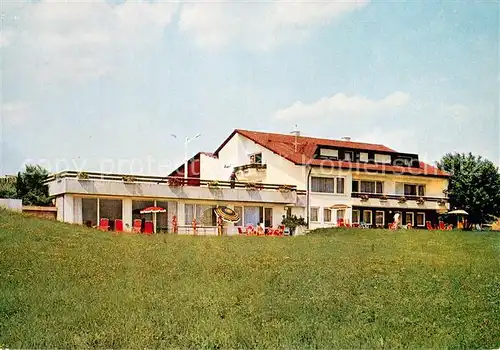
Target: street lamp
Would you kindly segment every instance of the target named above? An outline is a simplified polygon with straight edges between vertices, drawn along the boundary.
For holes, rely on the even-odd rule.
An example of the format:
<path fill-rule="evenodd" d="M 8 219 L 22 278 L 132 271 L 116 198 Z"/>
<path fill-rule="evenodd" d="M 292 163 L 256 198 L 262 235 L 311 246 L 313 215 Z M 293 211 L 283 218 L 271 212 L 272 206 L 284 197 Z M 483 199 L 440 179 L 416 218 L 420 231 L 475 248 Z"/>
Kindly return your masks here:
<path fill-rule="evenodd" d="M 188 143 L 201 136 L 201 133 L 197 133 L 194 137 L 191 138 L 187 137 L 185 139 L 184 148 L 185 146 L 184 163 L 184 179 L 187 179 L 188 175 Z M 177 139 L 177 135 L 175 134 L 171 134 L 172 137 Z"/>

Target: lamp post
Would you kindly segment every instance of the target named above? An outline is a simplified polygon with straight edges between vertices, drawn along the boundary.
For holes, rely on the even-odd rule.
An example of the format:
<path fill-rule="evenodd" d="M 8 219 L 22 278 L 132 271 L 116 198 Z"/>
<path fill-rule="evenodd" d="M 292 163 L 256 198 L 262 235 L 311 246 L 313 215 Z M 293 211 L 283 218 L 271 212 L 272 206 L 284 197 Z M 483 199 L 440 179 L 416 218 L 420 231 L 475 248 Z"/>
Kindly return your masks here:
<path fill-rule="evenodd" d="M 184 179 L 187 179 L 188 175 L 188 143 L 196 139 L 201 136 L 201 133 L 199 133 L 192 137 L 191 138 L 187 137 L 185 138 L 184 147 L 185 154 L 184 155 Z M 177 138 L 177 135 L 175 134 L 171 134 L 172 137 Z"/>

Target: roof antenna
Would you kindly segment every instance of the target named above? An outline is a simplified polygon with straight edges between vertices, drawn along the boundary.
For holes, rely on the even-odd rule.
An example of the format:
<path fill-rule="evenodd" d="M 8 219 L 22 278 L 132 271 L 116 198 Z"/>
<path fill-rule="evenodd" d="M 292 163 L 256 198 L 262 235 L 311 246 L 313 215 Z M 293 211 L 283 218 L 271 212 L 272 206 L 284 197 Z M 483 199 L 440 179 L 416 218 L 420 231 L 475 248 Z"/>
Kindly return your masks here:
<path fill-rule="evenodd" d="M 300 136 L 300 130 L 299 132 L 298 127 L 296 123 L 295 125 L 295 129 L 291 133 L 295 135 L 294 145 L 294 149 L 296 153 L 297 152 L 298 142 L 298 136 Z"/>

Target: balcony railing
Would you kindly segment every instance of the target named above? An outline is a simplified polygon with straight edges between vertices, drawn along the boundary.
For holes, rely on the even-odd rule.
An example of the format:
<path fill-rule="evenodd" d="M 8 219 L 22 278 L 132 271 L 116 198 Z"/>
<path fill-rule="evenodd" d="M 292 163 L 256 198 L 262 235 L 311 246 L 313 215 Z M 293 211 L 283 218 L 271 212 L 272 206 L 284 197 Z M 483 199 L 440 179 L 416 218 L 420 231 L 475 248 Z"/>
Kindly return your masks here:
<path fill-rule="evenodd" d="M 447 202 L 449 198 L 445 197 L 438 197 L 424 196 L 412 195 L 390 194 L 380 194 L 370 193 L 356 192 L 352 192 L 351 197 L 356 198 L 371 198 L 385 200 L 385 199 L 390 200 L 400 200 L 404 198 L 406 200 L 414 200 L 418 201 L 421 200 L 432 202 Z"/>
<path fill-rule="evenodd" d="M 250 163 L 250 164 L 241 165 L 241 166 L 234 167 L 234 171 L 236 172 L 238 171 L 242 171 L 250 169 L 261 170 L 266 170 L 267 168 L 267 164 L 254 163 Z"/>
<path fill-rule="evenodd" d="M 81 180 L 79 181 L 94 180 L 121 181 L 127 183 L 149 183 L 164 184 L 171 187 L 186 186 L 191 186 L 217 188 L 244 188 L 250 190 L 279 190 L 285 192 L 296 192 L 298 187 L 294 185 L 274 184 L 255 182 L 232 181 L 214 180 L 210 180 L 195 178 L 171 177 L 122 174 L 91 172 L 66 171 L 50 175 L 45 181 L 46 184 L 61 179 L 67 178 Z"/>

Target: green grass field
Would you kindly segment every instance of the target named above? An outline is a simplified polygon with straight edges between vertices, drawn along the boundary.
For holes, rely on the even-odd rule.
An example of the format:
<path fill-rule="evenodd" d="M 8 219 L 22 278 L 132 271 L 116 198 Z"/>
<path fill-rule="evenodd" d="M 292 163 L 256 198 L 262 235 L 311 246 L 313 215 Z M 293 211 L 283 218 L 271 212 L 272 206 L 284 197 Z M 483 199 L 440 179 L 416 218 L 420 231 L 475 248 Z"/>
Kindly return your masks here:
<path fill-rule="evenodd" d="M 26 217 L 0 210 L 0 347 L 19 348 L 90 347 L 111 348 L 193 347 L 198 348 L 390 348 L 398 347 L 500 348 L 500 235 L 496 233 L 360 230 L 331 230 L 301 237 L 200 237 L 165 235 L 151 237 L 129 234 L 116 235 L 66 224 Z"/>

